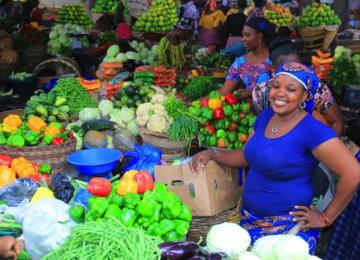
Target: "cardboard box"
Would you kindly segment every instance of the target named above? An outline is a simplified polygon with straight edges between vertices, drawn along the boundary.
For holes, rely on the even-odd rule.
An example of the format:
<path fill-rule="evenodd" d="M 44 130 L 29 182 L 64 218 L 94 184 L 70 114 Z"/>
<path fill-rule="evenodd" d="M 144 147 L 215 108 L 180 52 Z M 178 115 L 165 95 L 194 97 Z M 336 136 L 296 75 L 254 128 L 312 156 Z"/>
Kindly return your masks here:
<path fill-rule="evenodd" d="M 240 185 L 239 176 L 239 170 L 237 169 L 221 166 L 213 161 L 211 161 L 206 165 L 205 169 L 196 174 L 192 173 L 188 165 L 174 166 L 155 166 L 155 181 L 167 184 L 170 190 L 178 194 L 182 201 L 190 206 L 193 216 L 212 216 L 232 208 L 236 206 L 242 194 L 243 185 Z"/>

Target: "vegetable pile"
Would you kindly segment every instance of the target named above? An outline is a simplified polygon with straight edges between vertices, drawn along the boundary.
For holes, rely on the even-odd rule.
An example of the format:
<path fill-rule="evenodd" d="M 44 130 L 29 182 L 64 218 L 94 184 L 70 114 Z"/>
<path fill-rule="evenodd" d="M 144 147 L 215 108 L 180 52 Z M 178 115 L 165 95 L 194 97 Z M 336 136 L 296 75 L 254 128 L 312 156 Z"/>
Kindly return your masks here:
<path fill-rule="evenodd" d="M 57 96 L 55 92 L 51 92 L 49 93 L 41 93 L 37 95 L 32 96 L 29 101 L 27 101 L 24 111 L 25 116 L 28 117 L 34 115 L 36 115 L 48 122 L 65 121 L 69 120 L 69 114 L 70 108 L 67 104 L 67 100 L 63 97 Z"/>
<path fill-rule="evenodd" d="M 183 204 L 180 198 L 174 193 L 169 191 L 166 185 L 154 182 L 149 172 L 132 170 L 125 173 L 120 181 L 116 181 L 111 185 L 110 181 L 102 178 L 93 178 L 87 186 L 87 190 L 92 194 L 88 201 L 89 208 L 86 210 L 79 204 L 70 208 L 70 215 L 76 222 L 92 222 L 102 218 L 119 220 L 125 227 L 135 227 L 144 229 L 147 234 L 160 237 L 165 241 L 183 241 L 189 229 L 189 225 L 192 218 L 190 209 L 187 205 Z"/>
<path fill-rule="evenodd" d="M 57 23 L 62 24 L 73 24 L 82 26 L 85 28 L 90 28 L 92 27 L 92 23 L 91 19 L 87 14 L 86 12 L 83 4 L 65 4 L 67 5 L 63 5 L 59 11 L 59 15 L 57 19 Z"/>
<path fill-rule="evenodd" d="M 56 86 L 52 89 L 50 93 L 54 92 L 57 97 L 61 97 L 65 98 L 69 107 L 69 116 L 73 116 L 79 113 L 82 109 L 87 107 L 92 108 L 97 107 L 96 103 L 91 96 L 82 86 L 77 78 L 65 78 L 57 81 Z"/>
<path fill-rule="evenodd" d="M 95 13 L 100 13 L 98 14 L 109 12 L 114 13 L 116 10 L 119 3 L 119 0 L 97 0 L 94 7 L 92 8 L 92 12 Z"/>
<path fill-rule="evenodd" d="M 294 21 L 292 14 L 289 8 L 282 5 L 281 4 L 271 3 L 270 8 L 264 10 L 264 17 L 270 22 L 278 26 L 289 26 L 293 25 Z"/>
<path fill-rule="evenodd" d="M 329 72 L 331 69 L 334 59 L 332 56 L 331 52 L 318 49 L 312 57 L 312 64 L 314 68 L 319 79 L 323 80 L 327 80 L 329 76 Z"/>
<path fill-rule="evenodd" d="M 5 145 L 15 147 L 31 146 L 42 145 L 48 145 L 52 144 L 56 145 L 61 144 L 72 141 L 73 139 L 72 133 L 63 129 L 61 124 L 57 122 L 52 122 L 47 125 L 44 120 L 39 117 L 35 116 L 30 116 L 27 121 L 23 121 L 18 115 L 8 115 L 4 120 L 1 125 L 0 136 L 0 145 Z"/>
<path fill-rule="evenodd" d="M 217 89 L 217 85 L 213 82 L 212 78 L 208 76 L 198 76 L 191 79 L 191 80 L 187 86 L 182 90 L 183 93 L 188 99 L 193 100 L 201 98 L 207 95 L 212 91 L 216 89 Z"/>
<path fill-rule="evenodd" d="M 146 260 L 159 259 L 160 257 L 160 252 L 158 245 L 161 241 L 161 239 L 145 234 L 144 230 L 124 227 L 120 221 L 115 219 L 111 219 L 109 220 L 100 220 L 80 225 L 74 228 L 70 237 L 59 248 L 42 258 L 43 260 L 62 259 L 106 259 L 110 260 L 115 259 L 137 260 L 142 259 Z"/>
<path fill-rule="evenodd" d="M 119 90 L 114 96 L 114 103 L 115 107 L 117 107 L 121 108 L 123 106 L 131 107 L 136 108 L 140 105 L 144 103 L 149 102 L 155 93 L 155 90 L 149 86 L 143 86 L 135 85 L 134 83 L 130 82 L 126 83 L 124 82 L 122 86 Z"/>
<path fill-rule="evenodd" d="M 217 68 L 223 70 L 227 70 L 231 64 L 232 62 L 232 58 L 227 55 L 219 53 L 210 53 L 204 52 L 201 48 L 196 54 L 196 61 L 198 65 L 201 65 L 207 67 L 212 67 Z"/>
<path fill-rule="evenodd" d="M 124 53 L 119 52 L 121 51 L 118 45 L 111 45 L 107 50 L 106 56 L 105 56 L 103 61 L 106 62 L 110 62 L 108 63 L 114 62 L 123 63 L 128 60 L 132 60 L 139 61 L 140 59 L 140 57 L 138 53 L 131 51 Z"/>
<path fill-rule="evenodd" d="M 139 55 L 139 61 L 140 61 L 145 64 L 154 64 L 157 58 L 157 53 L 158 45 L 153 45 L 151 49 L 146 48 L 145 44 L 141 42 L 138 42 L 134 40 L 130 42 L 130 46 L 134 49 L 136 50 L 136 51 Z"/>
<path fill-rule="evenodd" d="M 149 72 L 153 74 L 153 84 L 159 87 L 174 87 L 176 84 L 176 70 L 174 69 L 169 69 L 162 66 L 151 67 L 145 66 L 141 66 L 143 67 L 138 67 L 135 72 Z"/>
<path fill-rule="evenodd" d="M 202 99 L 201 101 L 194 101 L 188 110 L 190 114 L 200 119 L 200 121 L 204 123 L 200 129 L 199 138 L 200 143 L 208 147 L 215 147 L 233 149 L 240 149 L 247 140 L 253 124 L 254 124 L 256 117 L 252 114 L 250 114 L 250 104 L 245 102 L 240 104 L 235 96 L 230 93 L 222 97 L 218 92 L 214 91 L 210 93 L 209 98 Z"/>
<path fill-rule="evenodd" d="M 299 27 L 308 27 L 306 26 L 313 27 L 327 25 L 339 25 L 341 24 L 341 20 L 331 8 L 330 6 L 325 4 L 321 4 L 313 2 L 312 4 L 306 6 L 306 7 L 299 19 L 297 23 L 298 28 Z"/>

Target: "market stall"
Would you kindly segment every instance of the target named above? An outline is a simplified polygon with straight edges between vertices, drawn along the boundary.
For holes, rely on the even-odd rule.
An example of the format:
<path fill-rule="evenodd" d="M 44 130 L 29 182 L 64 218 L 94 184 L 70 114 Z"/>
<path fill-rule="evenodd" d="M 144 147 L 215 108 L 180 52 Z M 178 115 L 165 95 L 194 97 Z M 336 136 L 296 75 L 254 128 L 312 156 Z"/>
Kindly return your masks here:
<path fill-rule="evenodd" d="M 239 225 L 246 170 L 228 167 L 211 161 L 195 175 L 189 165 L 192 156 L 200 151 L 230 151 L 242 149 L 251 137 L 258 114 L 253 108 L 252 98 L 243 98 L 239 91 L 222 95 L 218 91 L 225 81 L 228 69 L 236 58 L 209 47 L 205 48 L 195 43 L 194 36 L 186 31 L 179 16 L 180 2 L 175 0 L 131 1 L 100 0 L 86 5 L 79 1 L 40 1 L 41 19 L 26 17 L 19 27 L 0 19 L 0 144 L 0 237 L 11 236 L 20 240 L 23 259 L 209 259 L 237 259 L 244 260 L 268 259 L 285 260 L 318 258 L 309 254 L 309 244 L 296 235 L 299 231 L 299 225 L 281 235 L 264 236 L 252 242 L 249 232 Z M 297 17 L 291 9 L 279 4 L 270 4 L 264 11 L 265 18 L 278 27 L 288 27 L 294 40 L 310 54 L 309 64 L 314 68 L 319 79 L 328 83 L 338 102 L 356 112 L 359 107 L 359 88 L 360 60 L 356 43 L 356 32 L 352 31 L 352 44 L 345 44 L 349 32 L 338 32 L 341 21 L 329 5 L 312 3 Z"/>

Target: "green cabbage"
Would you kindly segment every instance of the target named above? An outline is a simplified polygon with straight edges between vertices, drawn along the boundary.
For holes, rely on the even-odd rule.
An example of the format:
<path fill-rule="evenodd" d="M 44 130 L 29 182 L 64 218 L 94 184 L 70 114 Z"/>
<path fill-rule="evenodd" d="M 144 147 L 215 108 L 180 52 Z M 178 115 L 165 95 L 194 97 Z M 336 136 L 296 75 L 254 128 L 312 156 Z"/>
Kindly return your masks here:
<path fill-rule="evenodd" d="M 109 47 L 107 51 L 107 57 L 111 57 L 115 58 L 116 56 L 120 51 L 120 49 L 118 45 L 113 45 Z"/>
<path fill-rule="evenodd" d="M 134 109 L 129 108 L 125 107 L 123 107 L 120 112 L 120 116 L 122 121 L 126 124 L 133 120 L 135 120 L 135 113 Z"/>
<path fill-rule="evenodd" d="M 108 116 L 113 109 L 113 103 L 111 101 L 107 100 L 101 100 L 98 106 L 98 108 L 102 117 L 104 117 Z"/>
<path fill-rule="evenodd" d="M 79 113 L 79 118 L 80 120 L 85 122 L 86 121 L 97 119 L 100 119 L 101 117 L 99 110 L 96 108 L 83 108 Z"/>
<path fill-rule="evenodd" d="M 123 53 L 119 53 L 118 55 L 117 53 L 116 60 L 116 61 L 122 63 L 126 61 L 127 59 L 126 55 Z"/>

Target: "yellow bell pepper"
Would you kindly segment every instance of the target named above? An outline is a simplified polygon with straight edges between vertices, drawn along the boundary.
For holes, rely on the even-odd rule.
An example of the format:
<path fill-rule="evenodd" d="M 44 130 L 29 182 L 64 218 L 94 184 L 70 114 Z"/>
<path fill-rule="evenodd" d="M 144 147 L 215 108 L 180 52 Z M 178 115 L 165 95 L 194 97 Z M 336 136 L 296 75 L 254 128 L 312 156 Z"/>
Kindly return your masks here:
<path fill-rule="evenodd" d="M 213 110 L 221 107 L 222 106 L 221 99 L 217 98 L 212 98 L 211 99 L 210 98 L 208 102 L 208 106 L 210 109 L 214 109 Z"/>
<path fill-rule="evenodd" d="M 0 188 L 1 188 L 9 184 L 14 181 L 15 181 L 16 178 L 15 173 L 12 169 L 6 166 L 0 166 Z"/>
<path fill-rule="evenodd" d="M 12 134 L 14 134 L 18 131 L 18 127 L 14 126 L 6 125 L 8 124 L 3 124 L 1 128 L 1 131 L 4 132 Z"/>
<path fill-rule="evenodd" d="M 31 202 L 35 202 L 45 198 L 55 198 L 54 194 L 50 189 L 43 187 L 39 187 L 36 192 L 33 196 L 31 200 Z"/>
<path fill-rule="evenodd" d="M 6 116 L 3 121 L 4 125 L 6 125 L 10 127 L 14 127 L 18 128 L 21 125 L 22 121 L 19 115 L 16 115 L 13 114 Z"/>
<path fill-rule="evenodd" d="M 16 173 L 19 171 L 23 164 L 28 162 L 24 157 L 21 157 L 13 159 L 11 163 L 11 167 L 14 171 Z"/>
<path fill-rule="evenodd" d="M 60 131 L 57 127 L 51 125 L 49 126 L 48 126 L 45 128 L 44 135 L 48 135 L 52 137 L 55 137 L 58 133 L 59 135 Z"/>
<path fill-rule="evenodd" d="M 130 170 L 126 172 L 125 172 L 124 176 L 122 178 L 125 180 L 134 180 L 134 176 L 139 172 L 136 170 Z"/>
<path fill-rule="evenodd" d="M 138 191 L 138 184 L 135 180 L 123 179 L 119 182 L 119 184 L 117 189 L 117 193 L 121 196 L 122 196 L 128 193 L 135 193 L 135 195 Z"/>
<path fill-rule="evenodd" d="M 32 163 L 28 162 L 27 162 L 20 165 L 17 172 L 16 173 L 19 178 L 26 178 L 30 176 L 36 175 L 36 171 Z"/>
<path fill-rule="evenodd" d="M 44 129 L 46 128 L 46 124 L 41 118 L 36 116 L 33 116 L 29 118 L 28 123 L 29 129 L 38 133 L 40 133 Z"/>

